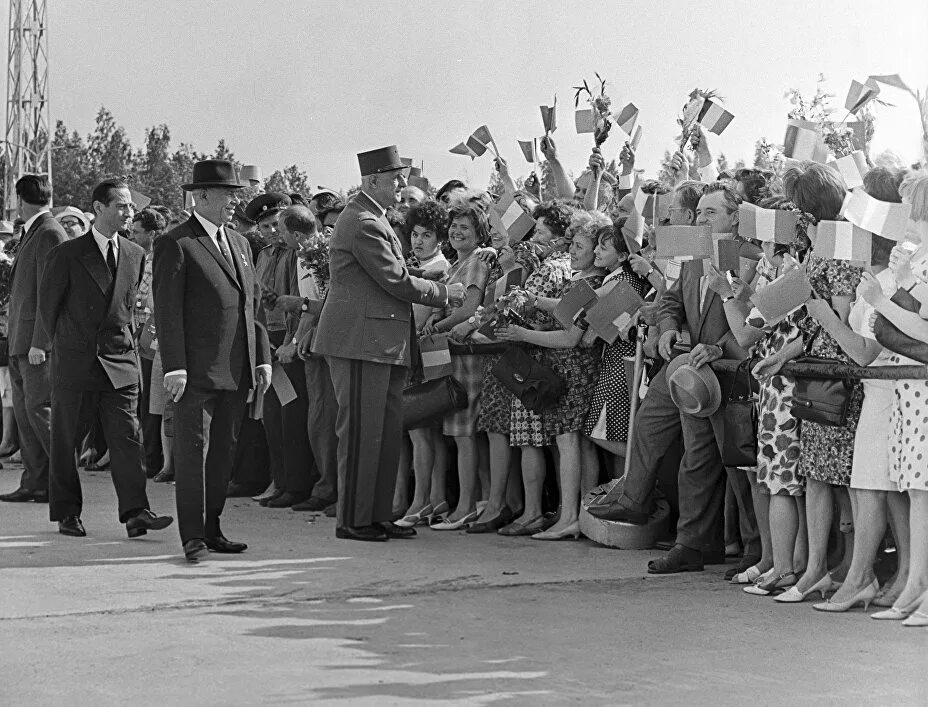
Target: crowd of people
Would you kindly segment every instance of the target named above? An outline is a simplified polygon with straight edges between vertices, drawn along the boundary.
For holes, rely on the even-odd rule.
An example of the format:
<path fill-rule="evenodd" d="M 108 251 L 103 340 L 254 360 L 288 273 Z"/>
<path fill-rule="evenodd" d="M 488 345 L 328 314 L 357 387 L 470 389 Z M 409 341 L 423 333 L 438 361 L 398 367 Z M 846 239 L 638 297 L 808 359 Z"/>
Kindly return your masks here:
<path fill-rule="evenodd" d="M 179 524 L 187 558 L 246 549 L 225 537 L 218 525 L 225 497 L 251 497 L 263 507 L 334 515 L 337 537 L 373 541 L 452 531 L 551 541 L 580 538 L 582 512 L 609 523 L 648 526 L 661 499 L 677 519 L 649 573 L 694 572 L 737 556 L 725 578 L 749 594 L 795 604 L 817 595 L 823 613 L 878 605 L 874 618 L 928 626 L 928 381 L 856 378 L 849 387 L 845 420 L 831 425 L 792 414 L 799 379 L 781 371 L 790 361 L 824 361 L 872 367 L 914 364 L 913 348 L 885 349 L 873 331 L 882 319 L 914 342 L 928 342 L 928 175 L 870 165 L 861 188 L 876 200 L 912 206 L 904 243 L 873 235 L 870 264 L 813 255 L 818 222 L 838 221 L 848 188 L 837 169 L 820 162 L 792 162 L 782 173 L 746 168 L 717 173 L 683 149 L 674 154 L 672 184 L 636 177 L 634 149 L 625 142 L 614 176 L 597 146 L 579 178 L 571 181 L 550 134 L 541 143 L 554 183 L 517 186 L 498 155 L 499 194 L 451 180 L 437 190 L 392 148 L 359 154 L 362 188 L 349 199 L 327 188 L 310 195 L 265 193 L 239 204 L 234 166 L 219 159 L 198 163 L 188 189 L 194 205 L 185 213 L 154 205 L 135 211 L 127 182 L 110 179 L 98 185 L 88 212 L 70 205 L 51 214 L 48 179 L 28 174 L 17 183 L 20 222 L 4 225 L 7 310 L 1 457 L 18 449 L 25 469 L 18 488 L 0 500 L 48 502 L 63 534 L 82 536 L 80 484 L 75 463 L 111 470 L 129 537 L 167 527 L 173 520 L 150 511 L 143 478 L 176 483 Z M 658 257 L 657 225 L 708 226 L 716 241 L 735 240 L 756 257 L 748 270 L 723 272 L 706 261 Z M 611 342 L 582 315 L 565 323 L 557 308 L 578 287 L 602 297 L 621 285 L 645 301 Z M 816 297 L 773 322 L 758 318 L 750 297 L 795 268 L 804 270 Z M 742 203 L 799 215 L 791 243 L 753 242 L 738 235 Z M 740 384 L 754 397 L 756 456 L 731 465 L 728 393 Z M 403 429 L 404 412 L 434 380 L 451 381 L 465 396 L 449 410 Z M 558 394 L 542 405 L 500 374 L 516 349 L 534 373 L 558 378 Z M 643 225 L 638 193 L 669 201 L 667 212 Z M 509 228 L 499 212 L 513 203 L 532 223 L 525 233 Z M 596 487 L 620 479 L 603 500 L 585 501 Z M 631 364 L 640 348 L 646 364 L 643 381 Z"/>

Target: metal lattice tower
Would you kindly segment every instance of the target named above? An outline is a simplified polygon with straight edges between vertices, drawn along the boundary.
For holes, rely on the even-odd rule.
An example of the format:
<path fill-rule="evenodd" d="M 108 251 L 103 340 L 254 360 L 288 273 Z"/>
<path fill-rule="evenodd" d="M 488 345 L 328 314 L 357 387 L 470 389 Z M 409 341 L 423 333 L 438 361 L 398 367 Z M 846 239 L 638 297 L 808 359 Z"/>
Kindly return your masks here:
<path fill-rule="evenodd" d="M 47 173 L 51 180 L 51 140 L 48 81 L 47 0 L 9 0 L 9 40 L 4 182 L 5 211 L 7 219 L 13 217 L 16 205 L 15 184 L 19 177 L 28 173 Z"/>

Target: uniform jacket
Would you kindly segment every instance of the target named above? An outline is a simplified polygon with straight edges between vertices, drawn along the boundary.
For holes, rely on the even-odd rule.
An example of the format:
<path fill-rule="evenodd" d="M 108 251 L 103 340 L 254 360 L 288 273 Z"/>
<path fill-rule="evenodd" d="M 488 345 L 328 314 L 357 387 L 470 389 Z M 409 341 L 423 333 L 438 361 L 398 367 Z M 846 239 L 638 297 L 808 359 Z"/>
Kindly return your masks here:
<path fill-rule="evenodd" d="M 36 327 L 37 318 L 38 298 L 42 272 L 52 248 L 68 240 L 65 230 L 48 211 L 38 216 L 27 233 L 23 234 L 17 253 L 12 265 L 10 282 L 9 321 L 9 355 L 26 355 L 31 347 L 48 349 L 49 335 Z"/>
<path fill-rule="evenodd" d="M 240 375 L 247 370 L 246 383 L 255 388 L 255 367 L 271 363 L 266 330 L 255 319 L 256 303 L 259 299 L 259 291 L 252 260 L 251 250 L 246 240 L 228 226 L 224 227 L 235 268 L 227 263 L 195 215 L 154 242 L 153 285 L 156 332 L 164 372 L 186 369 L 188 385 L 215 390 L 237 390 Z"/>
<path fill-rule="evenodd" d="M 362 191 L 350 200 L 338 220 L 329 244 L 330 283 L 313 344 L 313 352 L 324 355 L 396 365 L 409 365 L 412 315 L 411 303 L 441 306 L 447 302 L 447 289 L 445 285 L 411 276 L 406 268 L 400 244 L 381 207 Z"/>
<path fill-rule="evenodd" d="M 55 382 L 62 387 L 83 390 L 119 389 L 139 382 L 139 370 L 133 330 L 133 313 L 138 290 L 144 271 L 145 253 L 142 248 L 118 235 L 118 258 L 114 279 L 92 234 L 88 232 L 79 238 L 61 243 L 50 252 L 41 283 L 39 301 L 40 320 L 35 330 L 50 333 L 50 340 L 38 339 L 41 348 L 52 348 L 52 375 Z"/>

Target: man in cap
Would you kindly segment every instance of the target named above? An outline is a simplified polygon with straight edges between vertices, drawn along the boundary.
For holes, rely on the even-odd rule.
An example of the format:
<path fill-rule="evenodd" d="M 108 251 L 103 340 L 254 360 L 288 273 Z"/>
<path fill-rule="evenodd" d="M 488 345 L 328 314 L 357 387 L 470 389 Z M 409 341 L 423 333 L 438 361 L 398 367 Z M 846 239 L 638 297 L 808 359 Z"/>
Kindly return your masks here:
<path fill-rule="evenodd" d="M 312 350 L 327 357 L 338 406 L 337 423 L 339 484 L 336 537 L 360 540 L 376 540 L 414 535 L 414 529 L 400 529 L 391 522 L 393 497 L 402 437 L 402 391 L 410 359 L 412 302 L 433 306 L 462 305 L 466 293 L 462 284 L 446 285 L 411 276 L 405 266 L 400 244 L 386 217 L 387 207 L 396 206 L 405 183 L 405 168 L 394 146 L 358 154 L 362 180 L 361 191 L 350 200 L 338 220 L 330 244 L 330 282 Z"/>
<path fill-rule="evenodd" d="M 194 165 L 192 182 L 182 187 L 196 196 L 191 218 L 155 241 L 153 277 L 156 327 L 165 375 L 163 384 L 175 403 L 174 461 L 179 530 L 187 559 L 195 562 L 209 552 L 242 553 L 247 545 L 225 539 L 219 524 L 235 453 L 237 434 L 251 389 L 266 390 L 270 383 L 271 361 L 266 331 L 255 319 L 256 303 L 260 295 L 250 250 L 244 238 L 228 227 L 236 204 L 236 191 L 241 188 L 233 163 L 225 160 L 204 160 Z"/>

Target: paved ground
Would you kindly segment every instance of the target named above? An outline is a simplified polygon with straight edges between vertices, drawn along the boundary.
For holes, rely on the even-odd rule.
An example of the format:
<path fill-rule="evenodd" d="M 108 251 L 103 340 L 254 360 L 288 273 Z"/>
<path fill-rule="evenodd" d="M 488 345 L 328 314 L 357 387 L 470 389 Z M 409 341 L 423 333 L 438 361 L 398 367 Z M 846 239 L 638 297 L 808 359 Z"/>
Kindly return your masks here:
<path fill-rule="evenodd" d="M 928 631 L 872 621 L 859 609 L 845 615 L 822 615 L 808 605 L 786 606 L 745 594 L 721 581 L 722 567 L 685 576 L 649 577 L 643 572 L 650 553 L 614 551 L 588 542 L 554 543 L 423 530 L 416 540 L 371 544 L 334 540 L 333 521 L 321 516 L 263 509 L 249 501 L 232 500 L 223 521 L 228 536 L 250 543 L 242 556 L 215 556 L 195 568 L 182 562 L 175 528 L 130 542 L 116 521 L 114 491 L 106 473 L 84 473 L 86 539 L 64 538 L 47 519 L 47 508 L 28 504 L 0 504 L 0 704 L 158 705 L 353 704 L 557 705 L 562 704 L 925 704 L 928 699 Z M 171 512 L 174 488 L 152 484 L 149 491 L 155 511 Z M 8 468 L 0 473 L 0 493 L 13 489 L 19 476 Z"/>

